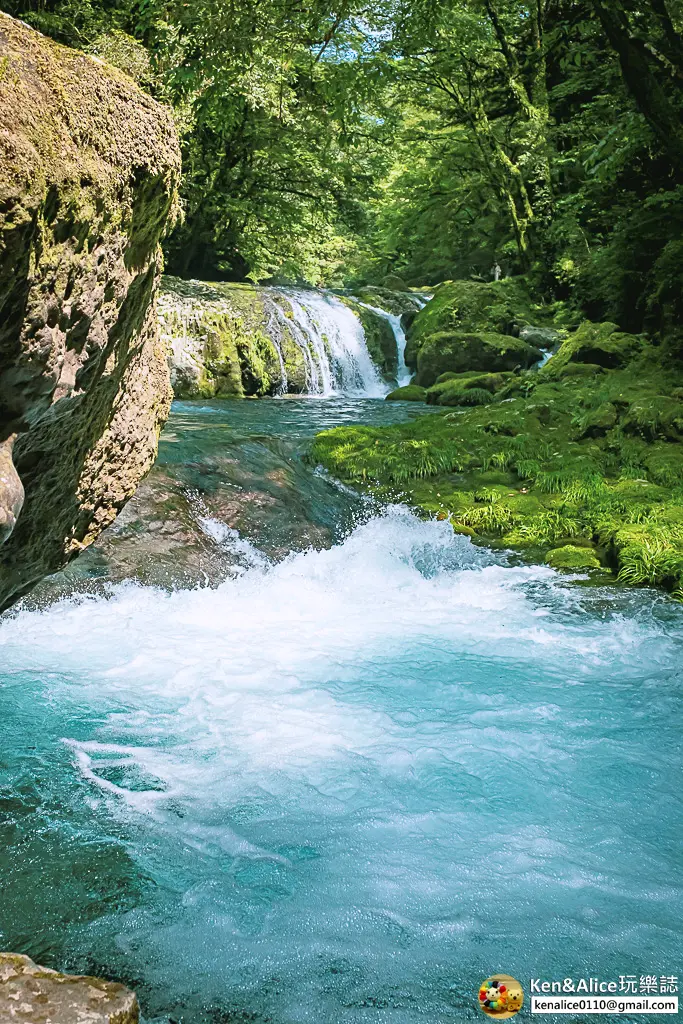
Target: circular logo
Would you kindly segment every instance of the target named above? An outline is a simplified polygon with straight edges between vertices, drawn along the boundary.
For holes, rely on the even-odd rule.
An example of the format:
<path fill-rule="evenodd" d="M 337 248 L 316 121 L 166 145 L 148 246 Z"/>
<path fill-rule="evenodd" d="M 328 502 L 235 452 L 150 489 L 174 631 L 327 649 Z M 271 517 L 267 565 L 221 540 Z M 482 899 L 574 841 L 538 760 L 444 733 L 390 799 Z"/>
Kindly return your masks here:
<path fill-rule="evenodd" d="M 523 1004 L 523 992 L 521 984 L 511 976 L 504 974 L 496 974 L 487 979 L 481 984 L 478 995 L 478 1000 L 481 1010 L 492 1018 L 502 1019 L 512 1017 L 520 1010 Z"/>

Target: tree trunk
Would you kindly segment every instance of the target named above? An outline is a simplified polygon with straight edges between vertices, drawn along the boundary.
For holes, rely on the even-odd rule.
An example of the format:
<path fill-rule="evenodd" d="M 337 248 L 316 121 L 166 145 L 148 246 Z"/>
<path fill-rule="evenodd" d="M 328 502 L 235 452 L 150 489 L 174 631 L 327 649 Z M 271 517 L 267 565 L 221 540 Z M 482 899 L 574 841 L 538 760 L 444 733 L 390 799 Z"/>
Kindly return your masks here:
<path fill-rule="evenodd" d="M 623 79 L 638 108 L 646 119 L 664 150 L 676 168 L 683 168 L 683 139 L 680 118 L 661 86 L 656 75 L 654 59 L 643 42 L 631 35 L 627 19 L 623 11 L 616 8 L 613 0 L 593 0 L 593 4 L 609 42 L 618 55 Z"/>

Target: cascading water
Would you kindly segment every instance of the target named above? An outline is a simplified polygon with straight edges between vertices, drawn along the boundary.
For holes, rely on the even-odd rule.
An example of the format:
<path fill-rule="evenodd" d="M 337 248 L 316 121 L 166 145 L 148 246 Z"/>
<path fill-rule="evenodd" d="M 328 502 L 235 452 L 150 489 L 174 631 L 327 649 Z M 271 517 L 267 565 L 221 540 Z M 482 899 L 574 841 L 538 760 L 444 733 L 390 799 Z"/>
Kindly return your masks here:
<path fill-rule="evenodd" d="M 352 311 L 337 298 L 331 294 L 300 289 L 271 290 L 271 312 L 280 329 L 270 335 L 279 347 L 283 331 L 289 331 L 303 355 L 306 371 L 306 393 L 323 397 L 339 394 L 360 397 L 383 397 L 389 389 L 382 379 L 368 351 L 362 324 Z M 282 295 L 291 309 L 290 316 L 278 300 Z M 286 378 L 281 352 L 278 346 L 285 383 Z M 281 391 L 287 391 L 286 382 Z"/>
<path fill-rule="evenodd" d="M 388 321 L 392 329 L 396 343 L 398 360 L 397 373 L 397 386 L 402 387 L 408 385 L 412 378 L 412 372 L 405 363 L 406 335 L 402 322 L 402 316 L 390 313 L 386 310 L 364 302 L 359 303 Z M 410 292 L 410 298 L 416 309 L 422 309 L 432 296 L 427 294 Z"/>
<path fill-rule="evenodd" d="M 405 362 L 406 335 L 401 320 L 401 316 L 392 314 L 385 310 L 366 303 L 360 303 L 369 309 L 386 319 L 391 326 L 396 342 L 398 360 L 397 371 L 397 385 L 401 387 L 409 384 L 412 377 L 412 372 L 407 366 Z"/>
<path fill-rule="evenodd" d="M 170 589 L 119 582 L 100 596 L 72 596 L 38 611 L 18 610 L 0 621 L 0 873 L 0 944 L 53 967 L 126 979 L 139 991 L 145 1024 L 213 1024 L 249 1020 L 259 1024 L 457 1024 L 482 1017 L 475 1005 L 480 981 L 498 969 L 525 978 L 679 974 L 681 895 L 678 790 L 683 613 L 663 595 L 604 587 L 582 590 L 546 566 L 513 565 L 505 553 L 479 549 L 444 522 L 423 522 L 399 506 L 379 512 L 300 459 L 304 438 L 333 423 L 399 421 L 416 413 L 410 404 L 337 399 L 181 404 L 163 437 L 156 510 L 186 484 L 200 488 L 190 513 L 204 540 L 233 565 L 219 585 Z M 328 543 L 277 553 L 274 548 L 307 520 L 332 529 Z M 160 529 L 132 530 L 129 542 L 158 552 Z"/>

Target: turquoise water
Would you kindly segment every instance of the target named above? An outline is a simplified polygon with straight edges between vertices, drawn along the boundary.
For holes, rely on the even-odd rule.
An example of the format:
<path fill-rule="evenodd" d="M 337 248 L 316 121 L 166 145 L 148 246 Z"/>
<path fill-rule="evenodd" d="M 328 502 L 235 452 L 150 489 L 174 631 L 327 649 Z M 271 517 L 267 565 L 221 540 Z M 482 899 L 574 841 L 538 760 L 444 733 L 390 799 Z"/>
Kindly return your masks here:
<path fill-rule="evenodd" d="M 163 1024 L 447 1022 L 480 1019 L 475 993 L 482 978 L 501 970 L 520 978 L 681 974 L 681 681 L 683 613 L 657 593 L 578 587 L 546 567 L 514 565 L 454 535 L 446 523 L 421 522 L 400 506 L 378 510 L 300 461 L 308 435 L 331 422 L 412 415 L 405 405 L 300 401 L 177 407 L 161 452 L 161 470 L 203 502 L 196 529 L 231 559 L 225 581 L 175 590 L 126 581 L 4 617 L 0 630 L 0 861 L 0 944 L 60 968 L 123 978 L 138 989 L 146 1021 Z M 325 543 L 283 554 L 273 536 L 288 528 L 299 541 L 315 527 Z M 227 486 L 237 495 L 233 523 L 221 531 L 217 493 Z M 270 506 L 259 498 L 280 481 Z"/>

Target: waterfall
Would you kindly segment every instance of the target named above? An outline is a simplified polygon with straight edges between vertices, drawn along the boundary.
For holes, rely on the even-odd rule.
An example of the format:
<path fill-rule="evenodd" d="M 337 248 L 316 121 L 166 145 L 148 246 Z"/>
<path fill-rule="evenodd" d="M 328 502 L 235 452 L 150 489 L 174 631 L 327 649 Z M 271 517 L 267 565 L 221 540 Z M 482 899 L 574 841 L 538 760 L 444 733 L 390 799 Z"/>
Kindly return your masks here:
<path fill-rule="evenodd" d="M 401 315 L 392 314 L 385 310 L 363 302 L 360 304 L 387 320 L 392 329 L 396 343 L 398 359 L 397 372 L 397 386 L 401 387 L 409 384 L 412 378 L 412 372 L 407 366 L 405 362 L 406 334 L 401 322 Z"/>
<path fill-rule="evenodd" d="M 397 387 L 409 385 L 413 375 L 405 362 L 406 335 L 402 322 L 402 315 L 393 314 L 384 309 L 356 299 L 362 305 L 387 320 L 391 327 L 395 338 L 398 358 L 397 373 Z M 414 304 L 417 310 L 421 310 L 433 296 L 426 293 L 410 293 L 410 299 Z"/>
<path fill-rule="evenodd" d="M 368 351 L 362 324 L 352 311 L 341 301 L 331 294 L 300 289 L 271 289 L 271 323 L 277 323 L 277 330 L 272 330 L 271 339 L 277 348 L 284 369 L 281 350 L 283 332 L 288 332 L 302 353 L 306 372 L 306 392 L 313 395 L 328 396 L 339 394 L 369 397 L 383 397 L 389 389 L 382 379 Z M 290 316 L 277 299 L 284 298 L 291 309 Z M 287 391 L 286 377 L 281 393 Z"/>

